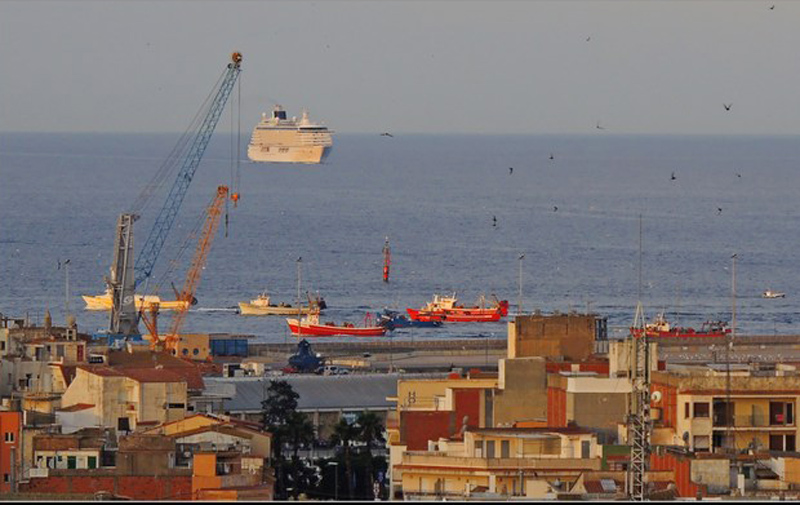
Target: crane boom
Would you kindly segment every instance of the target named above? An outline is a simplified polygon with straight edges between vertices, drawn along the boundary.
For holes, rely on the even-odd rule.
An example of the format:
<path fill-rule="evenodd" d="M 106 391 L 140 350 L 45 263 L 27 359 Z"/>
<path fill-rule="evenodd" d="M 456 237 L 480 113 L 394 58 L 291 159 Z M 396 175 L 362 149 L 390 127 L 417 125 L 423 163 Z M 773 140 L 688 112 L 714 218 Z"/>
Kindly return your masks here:
<path fill-rule="evenodd" d="M 119 219 L 114 260 L 111 270 L 111 275 L 107 280 L 109 290 L 112 294 L 112 306 L 110 326 L 110 334 L 126 336 L 138 334 L 138 319 L 134 303 L 134 290 L 143 281 L 151 276 L 154 266 L 200 162 L 239 74 L 242 56 L 239 52 L 233 52 L 223 78 L 213 97 L 209 108 L 193 140 L 166 200 L 132 269 L 130 265 L 133 258 L 133 248 L 132 225 L 139 217 L 134 214 L 122 214 Z"/>
<path fill-rule="evenodd" d="M 195 136 L 174 183 L 137 260 L 134 269 L 135 275 L 134 288 L 152 274 L 155 263 L 173 224 L 191 182 L 221 115 L 239 74 L 242 57 L 240 53 L 236 52 L 231 57 L 232 61 L 228 64 L 226 74 L 211 103 L 209 110 Z"/>
<path fill-rule="evenodd" d="M 170 331 L 164 339 L 165 348 L 174 354 L 176 350 L 176 345 L 179 340 L 179 333 L 185 321 L 188 310 L 200 281 L 201 274 L 220 223 L 220 218 L 229 190 L 227 186 L 218 186 L 215 198 L 206 210 L 206 216 L 202 227 L 202 231 L 196 249 L 195 255 L 187 272 L 186 279 L 178 297 L 179 300 L 189 302 L 179 307 L 175 312 Z M 144 317 L 146 323 L 151 332 L 152 339 L 151 344 L 154 349 L 160 342 L 160 337 L 158 336 L 154 316 L 150 320 Z"/>

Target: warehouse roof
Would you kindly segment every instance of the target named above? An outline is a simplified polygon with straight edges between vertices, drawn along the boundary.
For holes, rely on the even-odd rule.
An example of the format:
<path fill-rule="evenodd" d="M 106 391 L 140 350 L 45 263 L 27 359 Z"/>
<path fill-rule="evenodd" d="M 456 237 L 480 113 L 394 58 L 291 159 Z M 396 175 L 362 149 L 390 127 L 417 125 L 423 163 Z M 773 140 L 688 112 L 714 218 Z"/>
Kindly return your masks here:
<path fill-rule="evenodd" d="M 396 403 L 386 399 L 397 394 L 397 379 L 424 378 L 439 379 L 447 374 L 388 374 L 376 373 L 333 376 L 303 375 L 289 375 L 277 377 L 237 378 L 205 378 L 207 390 L 216 391 L 227 391 L 228 398 L 224 402 L 224 409 L 232 413 L 261 411 L 261 403 L 264 398 L 270 380 L 286 380 L 298 394 L 298 411 L 336 409 L 350 410 L 365 409 L 389 409 L 395 407 Z"/>

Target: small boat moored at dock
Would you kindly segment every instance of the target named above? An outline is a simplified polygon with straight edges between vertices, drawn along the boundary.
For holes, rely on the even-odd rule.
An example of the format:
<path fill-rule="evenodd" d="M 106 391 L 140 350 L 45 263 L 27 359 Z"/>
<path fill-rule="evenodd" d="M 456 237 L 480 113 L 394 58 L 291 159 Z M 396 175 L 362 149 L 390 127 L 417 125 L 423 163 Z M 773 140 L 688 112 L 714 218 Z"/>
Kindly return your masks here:
<path fill-rule="evenodd" d="M 272 303 L 270 295 L 265 292 L 249 302 L 238 302 L 240 315 L 264 316 L 265 315 L 307 315 L 313 313 L 317 313 L 326 308 L 326 304 L 323 298 L 318 296 L 314 300 L 309 297 L 310 303 L 307 305 L 294 306 L 282 302 L 276 305 Z"/>
<path fill-rule="evenodd" d="M 674 327 L 667 321 L 663 313 L 659 313 L 654 322 L 645 325 L 645 333 L 647 337 L 678 338 L 720 337 L 724 337 L 731 332 L 731 328 L 726 328 L 727 323 L 720 321 L 709 321 L 704 323 L 699 331 L 692 328 Z M 631 332 L 637 337 L 641 336 L 641 329 L 631 328 Z"/>
<path fill-rule="evenodd" d="M 292 318 L 286 320 L 292 334 L 298 336 L 345 336 L 370 337 L 383 336 L 387 331 L 386 327 L 374 324 L 372 316 L 369 312 L 365 318 L 363 326 L 356 326 L 352 323 L 345 322 L 339 326 L 332 322 L 320 323 L 318 314 L 311 314 L 299 320 Z"/>
<path fill-rule="evenodd" d="M 429 328 L 442 326 L 442 321 L 433 319 L 424 321 L 422 320 L 414 320 L 405 315 L 393 310 L 385 309 L 383 313 L 378 314 L 378 324 L 385 327 L 390 331 L 391 331 L 397 328 Z"/>
<path fill-rule="evenodd" d="M 135 306 L 137 310 L 147 309 L 153 305 L 158 304 L 160 310 L 175 310 L 188 308 L 189 302 L 180 300 L 171 300 L 169 301 L 161 300 L 159 296 L 153 295 L 137 295 L 135 297 Z M 85 310 L 112 310 L 112 296 L 110 290 L 106 290 L 104 294 L 95 296 L 91 295 L 82 295 L 82 298 L 86 304 Z"/>
<path fill-rule="evenodd" d="M 495 300 L 487 308 L 485 298 L 481 296 L 481 306 L 466 307 L 457 304 L 457 299 L 455 295 L 449 296 L 443 296 L 435 294 L 433 300 L 424 307 L 418 310 L 409 308 L 406 310 L 412 320 L 419 321 L 464 322 L 493 322 L 498 321 L 508 313 L 509 304 L 507 300 Z"/>

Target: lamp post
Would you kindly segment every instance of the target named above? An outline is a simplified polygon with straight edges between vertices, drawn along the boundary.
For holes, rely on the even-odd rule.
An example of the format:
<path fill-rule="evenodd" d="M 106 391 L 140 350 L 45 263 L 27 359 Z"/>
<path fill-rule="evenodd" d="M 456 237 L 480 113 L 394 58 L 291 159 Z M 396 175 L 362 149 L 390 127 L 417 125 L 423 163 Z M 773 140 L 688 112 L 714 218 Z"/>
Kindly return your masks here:
<path fill-rule="evenodd" d="M 334 467 L 335 477 L 335 492 L 334 497 L 335 501 L 338 501 L 338 467 L 339 463 L 337 462 L 328 462 L 327 464 L 328 466 L 332 466 Z"/>
<path fill-rule="evenodd" d="M 519 255 L 518 259 L 519 261 L 519 287 L 518 310 L 518 315 L 522 315 L 522 296 L 523 298 L 522 289 L 522 272 L 523 260 L 525 257 L 525 253 Z"/>

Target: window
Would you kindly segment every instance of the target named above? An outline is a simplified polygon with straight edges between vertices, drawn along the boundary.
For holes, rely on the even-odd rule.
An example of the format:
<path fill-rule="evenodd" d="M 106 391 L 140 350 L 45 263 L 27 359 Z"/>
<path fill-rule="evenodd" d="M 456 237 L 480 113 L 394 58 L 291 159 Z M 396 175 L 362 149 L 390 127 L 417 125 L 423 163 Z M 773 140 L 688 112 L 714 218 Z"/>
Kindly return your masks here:
<path fill-rule="evenodd" d="M 769 409 L 769 424 L 773 426 L 776 425 L 790 425 L 794 424 L 793 415 L 793 403 L 789 402 L 770 402 Z"/>
<path fill-rule="evenodd" d="M 5 442 L 8 443 L 13 443 L 15 438 L 14 436 L 14 432 L 5 432 L 4 437 Z"/>
<path fill-rule="evenodd" d="M 56 357 L 58 358 L 62 358 L 65 356 L 65 352 L 64 345 L 57 345 L 56 348 Z"/>
<path fill-rule="evenodd" d="M 6 348 L 6 342 L 4 341 L 0 341 L 0 351 L 4 351 Z"/>
<path fill-rule="evenodd" d="M 785 450 L 788 451 L 796 451 L 795 435 L 786 435 L 785 438 Z"/>
<path fill-rule="evenodd" d="M 772 451 L 783 451 L 783 435 L 770 435 L 769 444 L 769 449 Z"/>
<path fill-rule="evenodd" d="M 684 418 L 688 419 L 689 417 L 690 419 L 690 404 L 691 403 L 687 402 L 684 405 Z"/>
<path fill-rule="evenodd" d="M 76 456 L 68 456 L 67 459 L 67 468 L 70 469 L 76 469 L 77 467 L 77 460 Z"/>
<path fill-rule="evenodd" d="M 494 458 L 495 456 L 495 441 L 487 441 L 486 444 L 486 458 Z"/>
<path fill-rule="evenodd" d="M 502 441 L 501 442 L 501 458 L 509 458 L 510 456 L 510 443 L 508 440 L 504 440 Z"/>
<path fill-rule="evenodd" d="M 3 478 L 3 482 L 5 483 L 9 483 L 10 481 L 10 476 L 8 473 L 4 473 Z"/>
<path fill-rule="evenodd" d="M 591 446 L 591 442 L 589 441 L 582 441 L 581 444 L 581 457 L 582 459 L 586 459 L 590 458 Z"/>
<path fill-rule="evenodd" d="M 694 405 L 694 418 L 708 418 L 710 414 L 710 408 L 708 402 L 695 402 Z"/>
<path fill-rule="evenodd" d="M 118 418 L 118 431 L 130 431 L 130 426 L 129 419 L 126 417 L 120 417 L 122 418 Z"/>
<path fill-rule="evenodd" d="M 88 459 L 88 467 L 89 469 L 93 469 L 97 468 L 97 457 L 95 456 L 89 456 Z"/>
<path fill-rule="evenodd" d="M 181 409 L 185 408 L 185 404 L 181 403 L 168 403 L 167 406 L 170 409 Z"/>

